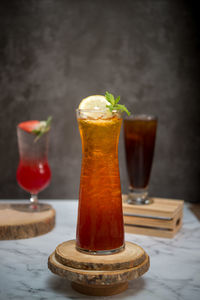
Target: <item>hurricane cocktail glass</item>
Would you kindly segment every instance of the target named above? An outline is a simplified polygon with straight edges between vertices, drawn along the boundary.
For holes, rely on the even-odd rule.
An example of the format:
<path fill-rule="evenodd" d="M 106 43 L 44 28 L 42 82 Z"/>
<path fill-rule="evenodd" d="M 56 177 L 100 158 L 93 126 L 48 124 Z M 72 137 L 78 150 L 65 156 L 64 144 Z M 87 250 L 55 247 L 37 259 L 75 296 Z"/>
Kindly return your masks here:
<path fill-rule="evenodd" d="M 48 162 L 48 144 L 49 132 L 44 133 L 38 140 L 36 136 L 33 132 L 29 132 L 23 129 L 27 127 L 24 121 L 17 126 L 17 132 L 19 153 L 20 159 L 17 171 L 17 181 L 20 187 L 31 194 L 30 205 L 25 206 L 25 210 L 28 210 L 34 212 L 45 210 L 48 208 L 48 205 L 38 203 L 38 193 L 44 189 L 48 186 L 50 182 L 51 174 L 50 168 Z"/>

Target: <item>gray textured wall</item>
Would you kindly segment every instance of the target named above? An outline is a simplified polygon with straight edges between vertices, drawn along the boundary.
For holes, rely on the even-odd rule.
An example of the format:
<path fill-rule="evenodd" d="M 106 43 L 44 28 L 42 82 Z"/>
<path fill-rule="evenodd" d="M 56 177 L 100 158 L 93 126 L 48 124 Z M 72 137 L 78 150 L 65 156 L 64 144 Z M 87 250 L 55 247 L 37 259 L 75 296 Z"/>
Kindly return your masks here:
<path fill-rule="evenodd" d="M 0 1 L 0 102 L 1 106 L 0 115 L 0 198 L 24 198 L 28 195 L 17 186 L 15 176 L 18 160 L 16 129 L 17 123 L 29 119 L 43 119 L 51 114 L 53 118 L 49 158 L 53 174 L 51 185 L 41 193 L 40 198 L 77 198 L 78 194 L 81 158 L 81 145 L 75 115 L 75 109 L 83 97 L 93 94 L 103 94 L 107 90 L 121 97 L 130 110 L 136 113 L 153 113 L 159 117 L 159 124 L 154 165 L 151 180 L 151 194 L 158 196 L 180 198 L 192 201 L 199 201 L 199 124 L 199 47 L 195 17 L 187 1 L 153 0 L 119 1 L 37 0 Z M 123 140 L 121 136 L 120 145 L 120 162 L 122 189 L 126 192 L 127 182 L 124 158 Z"/>

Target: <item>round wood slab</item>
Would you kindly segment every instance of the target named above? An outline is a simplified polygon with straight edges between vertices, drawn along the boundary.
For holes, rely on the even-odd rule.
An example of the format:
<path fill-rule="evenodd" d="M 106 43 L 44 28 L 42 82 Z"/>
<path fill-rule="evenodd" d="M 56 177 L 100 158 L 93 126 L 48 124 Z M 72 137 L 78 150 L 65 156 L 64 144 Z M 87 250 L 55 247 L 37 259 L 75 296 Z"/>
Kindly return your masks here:
<path fill-rule="evenodd" d="M 75 240 L 71 240 L 61 244 L 56 247 L 55 254 L 56 260 L 62 264 L 66 266 L 78 269 L 89 270 L 119 270 L 134 267 L 142 263 L 145 259 L 145 253 L 143 249 L 139 246 L 130 242 L 126 242 L 126 251 L 122 251 L 118 253 L 110 255 L 89 255 L 79 251 L 75 249 L 76 245 L 75 244 Z"/>
<path fill-rule="evenodd" d="M 104 296 L 116 294 L 121 292 L 127 288 L 129 280 L 138 278 L 148 271 L 149 267 L 149 257 L 142 248 L 135 244 L 127 242 L 125 246 L 125 250 L 119 253 L 108 255 L 95 255 L 85 254 L 76 250 L 75 245 L 75 241 L 69 241 L 60 244 L 50 256 L 48 260 L 48 268 L 54 273 L 60 276 L 65 277 L 72 282 L 72 287 L 78 291 L 85 294 L 92 295 Z"/>
<path fill-rule="evenodd" d="M 55 211 L 49 204 L 43 204 L 48 208 L 41 212 L 27 212 L 23 211 L 25 206 L 24 204 L 0 204 L 0 240 L 5 240 L 20 239 L 29 238 L 44 234 L 52 230 L 55 224 Z"/>

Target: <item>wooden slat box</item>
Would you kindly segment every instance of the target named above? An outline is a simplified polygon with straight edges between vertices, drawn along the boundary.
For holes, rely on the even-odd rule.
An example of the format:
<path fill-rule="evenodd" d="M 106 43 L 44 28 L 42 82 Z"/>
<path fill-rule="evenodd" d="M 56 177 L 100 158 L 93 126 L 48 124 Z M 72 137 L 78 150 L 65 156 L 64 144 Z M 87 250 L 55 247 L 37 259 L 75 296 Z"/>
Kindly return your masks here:
<path fill-rule="evenodd" d="M 178 200 L 159 198 L 152 198 L 154 203 L 147 205 L 132 205 L 126 203 L 127 195 L 123 195 L 123 209 L 125 228 L 125 232 L 130 233 L 148 235 L 161 237 L 172 238 L 180 229 L 182 225 L 183 211 L 184 200 Z"/>

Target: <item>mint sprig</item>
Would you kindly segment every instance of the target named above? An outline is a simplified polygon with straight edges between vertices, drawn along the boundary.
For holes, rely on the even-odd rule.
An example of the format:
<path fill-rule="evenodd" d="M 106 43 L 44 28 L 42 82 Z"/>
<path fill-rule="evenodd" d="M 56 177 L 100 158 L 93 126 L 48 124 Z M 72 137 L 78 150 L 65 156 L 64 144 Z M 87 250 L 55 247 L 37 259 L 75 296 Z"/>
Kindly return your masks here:
<path fill-rule="evenodd" d="M 34 142 L 37 142 L 42 135 L 50 130 L 52 119 L 52 118 L 50 115 L 46 121 L 41 121 L 39 125 L 36 129 L 32 130 L 32 132 L 36 135 L 36 139 L 35 137 Z"/>
<path fill-rule="evenodd" d="M 118 111 L 125 112 L 129 115 L 130 115 L 130 113 L 126 107 L 125 105 L 119 104 L 118 103 L 120 100 L 120 96 L 119 96 L 115 99 L 113 95 L 110 93 L 106 91 L 105 96 L 106 100 L 110 103 L 110 105 L 106 105 L 107 109 L 108 107 L 111 113 L 112 112 L 116 110 Z"/>

